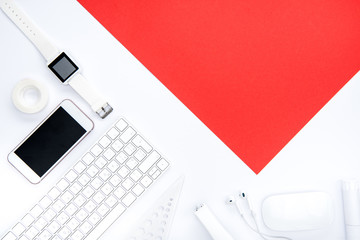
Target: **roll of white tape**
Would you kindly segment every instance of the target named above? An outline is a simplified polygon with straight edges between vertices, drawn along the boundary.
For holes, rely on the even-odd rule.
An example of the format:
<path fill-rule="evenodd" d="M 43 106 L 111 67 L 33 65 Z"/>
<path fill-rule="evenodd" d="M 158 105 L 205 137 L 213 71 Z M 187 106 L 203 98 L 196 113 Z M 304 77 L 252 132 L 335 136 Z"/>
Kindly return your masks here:
<path fill-rule="evenodd" d="M 18 82 L 14 88 L 12 94 L 12 99 L 13 103 L 17 109 L 25 113 L 35 113 L 41 111 L 46 105 L 48 101 L 48 92 L 46 87 L 40 82 L 30 79 L 25 79 Z"/>

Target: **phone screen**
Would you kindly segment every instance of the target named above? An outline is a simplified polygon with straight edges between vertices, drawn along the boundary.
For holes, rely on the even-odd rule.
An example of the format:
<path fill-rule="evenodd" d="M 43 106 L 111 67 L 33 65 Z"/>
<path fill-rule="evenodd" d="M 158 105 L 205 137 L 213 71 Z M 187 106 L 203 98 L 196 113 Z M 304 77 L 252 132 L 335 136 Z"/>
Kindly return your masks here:
<path fill-rule="evenodd" d="M 86 130 L 69 114 L 61 107 L 59 107 L 29 138 L 14 151 L 16 155 L 21 158 L 40 178 L 86 133 Z"/>

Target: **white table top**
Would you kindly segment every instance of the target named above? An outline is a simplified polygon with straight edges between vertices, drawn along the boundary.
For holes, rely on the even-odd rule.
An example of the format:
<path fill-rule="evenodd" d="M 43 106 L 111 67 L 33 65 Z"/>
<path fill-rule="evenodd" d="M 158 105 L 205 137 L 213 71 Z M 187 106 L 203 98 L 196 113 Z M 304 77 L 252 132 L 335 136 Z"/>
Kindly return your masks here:
<path fill-rule="evenodd" d="M 334 201 L 335 219 L 331 226 L 325 229 L 313 231 L 281 233 L 270 231 L 261 223 L 261 229 L 267 233 L 287 236 L 296 239 L 316 240 L 320 239 L 335 240 L 344 239 L 344 229 L 340 185 L 339 180 L 345 178 L 354 178 L 359 180 L 360 152 L 360 75 L 350 81 L 284 148 L 259 175 L 255 174 L 200 121 L 75 0 L 55 0 L 51 1 L 39 0 L 16 0 L 19 5 L 59 47 L 67 50 L 80 64 L 83 70 L 83 75 L 104 93 L 115 110 L 106 120 L 100 120 L 70 87 L 62 86 L 47 68 L 42 57 L 36 49 L 8 18 L 0 10 L 0 78 L 2 85 L 0 89 L 0 107 L 1 111 L 0 130 L 0 235 L 2 235 L 16 223 L 50 188 L 119 116 L 124 116 L 172 162 L 171 168 L 105 233 L 101 239 L 120 239 L 128 233 L 127 231 L 168 186 L 181 175 L 185 175 L 185 182 L 169 239 L 210 239 L 208 234 L 193 214 L 196 204 L 206 203 L 223 223 L 235 239 L 261 239 L 244 224 L 236 210 L 224 204 L 227 195 L 236 193 L 241 189 L 247 191 L 252 197 L 259 222 L 261 222 L 261 203 L 265 197 L 272 194 L 305 191 L 324 191 L 330 194 Z M 7 154 L 64 98 L 69 98 L 76 102 L 95 122 L 95 130 L 87 137 L 38 185 L 32 185 L 7 162 Z M 31 78 L 43 82 L 48 88 L 50 95 L 49 103 L 44 110 L 36 114 L 24 114 L 15 109 L 11 101 L 11 91 L 15 84 L 23 78 Z"/>

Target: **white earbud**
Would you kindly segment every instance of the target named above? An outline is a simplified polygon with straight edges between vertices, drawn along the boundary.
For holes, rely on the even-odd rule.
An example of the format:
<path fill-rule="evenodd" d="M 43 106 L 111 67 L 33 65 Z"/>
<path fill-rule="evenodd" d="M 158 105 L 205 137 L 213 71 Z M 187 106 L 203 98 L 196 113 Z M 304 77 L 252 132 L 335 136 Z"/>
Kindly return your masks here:
<path fill-rule="evenodd" d="M 246 192 L 240 192 L 239 195 L 241 198 L 246 198 L 248 196 L 244 193 Z"/>
<path fill-rule="evenodd" d="M 253 205 L 252 203 L 249 196 L 244 192 L 240 192 L 239 196 L 241 196 L 239 197 L 246 201 L 250 211 L 251 211 L 253 215 L 254 213 Z"/>
<path fill-rule="evenodd" d="M 242 207 L 241 207 L 239 202 L 238 199 L 239 198 L 237 198 L 233 195 L 229 195 L 231 196 L 228 196 L 226 203 L 231 205 L 235 205 L 235 206 L 242 217 L 243 217 L 244 213 L 244 211 Z"/>
<path fill-rule="evenodd" d="M 234 204 L 236 200 L 234 196 L 233 195 L 229 195 L 227 199 L 226 203 L 230 204 Z"/>
<path fill-rule="evenodd" d="M 255 215 L 255 213 L 252 202 L 251 201 L 249 196 L 244 192 L 240 191 L 240 192 L 236 197 L 232 195 L 228 196 L 227 201 L 227 203 L 231 205 L 235 205 L 239 213 L 248 227 L 261 236 L 263 240 L 267 240 L 269 239 L 264 236 L 266 236 L 274 238 L 280 238 L 288 240 L 292 240 L 291 238 L 280 236 L 273 236 L 266 234 L 262 233 L 259 228 Z M 252 226 L 245 215 L 245 213 L 244 208 L 248 208 L 250 212 L 250 215 L 248 214 L 251 219 L 252 219 L 255 226 L 255 227 Z"/>

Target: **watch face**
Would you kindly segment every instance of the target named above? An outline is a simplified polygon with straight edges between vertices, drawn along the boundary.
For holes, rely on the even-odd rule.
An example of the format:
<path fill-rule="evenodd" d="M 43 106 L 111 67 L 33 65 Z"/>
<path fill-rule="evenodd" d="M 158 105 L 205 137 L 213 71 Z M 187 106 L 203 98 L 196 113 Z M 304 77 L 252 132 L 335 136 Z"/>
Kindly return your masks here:
<path fill-rule="evenodd" d="M 72 75 L 79 69 L 71 59 L 63 52 L 55 59 L 55 60 L 48 65 L 48 66 L 50 69 L 63 83 Z"/>

